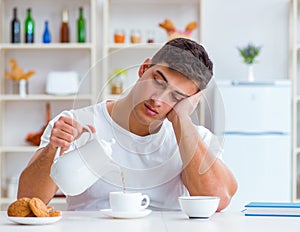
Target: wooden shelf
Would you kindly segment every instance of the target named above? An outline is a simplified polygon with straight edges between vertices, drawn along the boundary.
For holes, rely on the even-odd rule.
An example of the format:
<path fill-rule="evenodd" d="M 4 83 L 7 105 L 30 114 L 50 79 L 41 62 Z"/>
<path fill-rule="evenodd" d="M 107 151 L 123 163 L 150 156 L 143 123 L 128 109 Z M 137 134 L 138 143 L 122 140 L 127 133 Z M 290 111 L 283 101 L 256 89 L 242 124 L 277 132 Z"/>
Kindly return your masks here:
<path fill-rule="evenodd" d="M 122 44 L 112 43 L 108 45 L 108 50 L 111 51 L 122 49 L 129 49 L 140 50 L 155 49 L 155 50 L 159 49 L 162 45 L 163 44 L 157 43 L 144 43 L 134 44 L 126 43 Z"/>
<path fill-rule="evenodd" d="M 155 4 L 153 5 L 160 4 L 183 4 L 183 0 L 162 0 L 164 1 L 158 0 L 150 0 L 152 1 L 146 0 L 126 0 L 126 2 L 123 0 L 110 0 L 111 4 L 129 4 L 138 4 L 142 5 L 149 4 Z M 199 2 L 196 0 L 189 0 L 189 4 L 195 4 Z"/>
<path fill-rule="evenodd" d="M 0 49 L 7 50 L 53 50 L 57 49 L 62 50 L 66 49 L 66 50 L 70 49 L 72 50 L 76 49 L 80 50 L 84 50 L 88 49 L 89 50 L 93 48 L 93 45 L 90 43 L 55 43 L 45 44 L 41 43 L 27 44 L 23 43 L 15 44 L 7 43 L 4 43 L 0 44 Z"/>
<path fill-rule="evenodd" d="M 0 152 L 13 153 L 31 152 L 33 152 L 39 147 L 35 146 L 24 145 L 22 146 L 1 146 L 0 148 Z"/>
<path fill-rule="evenodd" d="M 46 101 L 50 100 L 53 101 L 72 100 L 92 100 L 93 98 L 93 96 L 88 94 L 84 95 L 74 95 L 60 96 L 56 95 L 40 94 L 32 94 L 22 97 L 18 95 L 10 94 L 8 95 L 0 95 L 0 101 Z"/>

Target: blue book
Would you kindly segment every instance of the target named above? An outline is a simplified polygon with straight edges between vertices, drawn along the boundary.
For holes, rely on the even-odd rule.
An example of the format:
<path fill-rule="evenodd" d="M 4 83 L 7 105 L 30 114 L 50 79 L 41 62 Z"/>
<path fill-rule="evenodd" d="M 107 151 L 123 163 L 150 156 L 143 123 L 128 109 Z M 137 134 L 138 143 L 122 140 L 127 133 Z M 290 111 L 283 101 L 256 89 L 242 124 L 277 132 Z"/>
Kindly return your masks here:
<path fill-rule="evenodd" d="M 250 202 L 249 204 L 245 205 L 245 216 L 276 216 L 295 217 L 300 217 L 300 203 L 280 202 Z"/>

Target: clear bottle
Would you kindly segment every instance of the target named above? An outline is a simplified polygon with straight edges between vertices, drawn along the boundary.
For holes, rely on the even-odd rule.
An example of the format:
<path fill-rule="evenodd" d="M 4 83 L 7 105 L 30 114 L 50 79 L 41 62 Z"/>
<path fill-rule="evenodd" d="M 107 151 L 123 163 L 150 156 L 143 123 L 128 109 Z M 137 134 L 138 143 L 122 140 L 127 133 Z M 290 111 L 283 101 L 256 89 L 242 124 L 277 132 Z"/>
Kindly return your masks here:
<path fill-rule="evenodd" d="M 31 8 L 28 8 L 27 11 L 27 17 L 25 21 L 25 43 L 34 43 L 34 21 L 31 15 Z"/>
<path fill-rule="evenodd" d="M 43 43 L 50 43 L 51 41 L 51 35 L 49 30 L 48 21 L 45 21 L 45 26 L 43 36 Z"/>
<path fill-rule="evenodd" d="M 20 43 L 20 22 L 18 18 L 17 17 L 17 8 L 15 8 L 17 7 L 13 8 L 13 18 L 11 22 L 11 43 Z"/>
<path fill-rule="evenodd" d="M 83 16 L 83 9 L 81 6 L 79 9 L 79 17 L 77 21 L 77 42 L 82 43 L 86 41 L 86 27 L 85 23 L 86 24 L 85 20 Z"/>
<path fill-rule="evenodd" d="M 62 20 L 60 36 L 60 42 L 65 43 L 66 43 L 70 42 L 69 33 L 68 15 L 68 10 L 66 9 L 64 9 L 62 13 Z"/>

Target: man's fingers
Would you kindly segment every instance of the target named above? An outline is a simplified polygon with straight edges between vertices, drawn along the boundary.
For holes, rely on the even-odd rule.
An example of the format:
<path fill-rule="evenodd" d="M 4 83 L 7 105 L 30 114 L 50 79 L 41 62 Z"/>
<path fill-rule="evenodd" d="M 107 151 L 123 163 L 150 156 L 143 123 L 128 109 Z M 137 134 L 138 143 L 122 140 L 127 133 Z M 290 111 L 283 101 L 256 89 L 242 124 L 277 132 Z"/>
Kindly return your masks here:
<path fill-rule="evenodd" d="M 94 127 L 91 125 L 87 125 L 89 129 L 90 129 L 92 133 L 95 133 L 96 131 L 95 127 Z M 83 128 L 83 132 L 88 132 L 88 131 L 84 126 Z"/>

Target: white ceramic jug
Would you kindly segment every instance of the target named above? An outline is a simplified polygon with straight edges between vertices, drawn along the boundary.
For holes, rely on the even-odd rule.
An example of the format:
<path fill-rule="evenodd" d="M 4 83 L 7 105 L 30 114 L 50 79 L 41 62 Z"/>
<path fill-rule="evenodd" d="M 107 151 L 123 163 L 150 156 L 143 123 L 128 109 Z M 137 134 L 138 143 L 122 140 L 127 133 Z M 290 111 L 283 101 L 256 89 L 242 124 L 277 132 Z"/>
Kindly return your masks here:
<path fill-rule="evenodd" d="M 119 167 L 113 163 L 111 159 L 112 151 L 111 145 L 116 142 L 112 138 L 112 141 L 108 142 L 104 140 L 97 140 L 91 131 L 87 128 L 90 135 L 89 140 L 86 144 L 60 156 L 59 157 L 60 149 L 59 147 L 57 151 L 53 163 L 51 167 L 50 175 L 53 180 L 64 194 L 71 196 L 77 195 L 83 192 L 92 185 L 102 176 L 109 171 L 116 170 L 120 171 Z"/>

